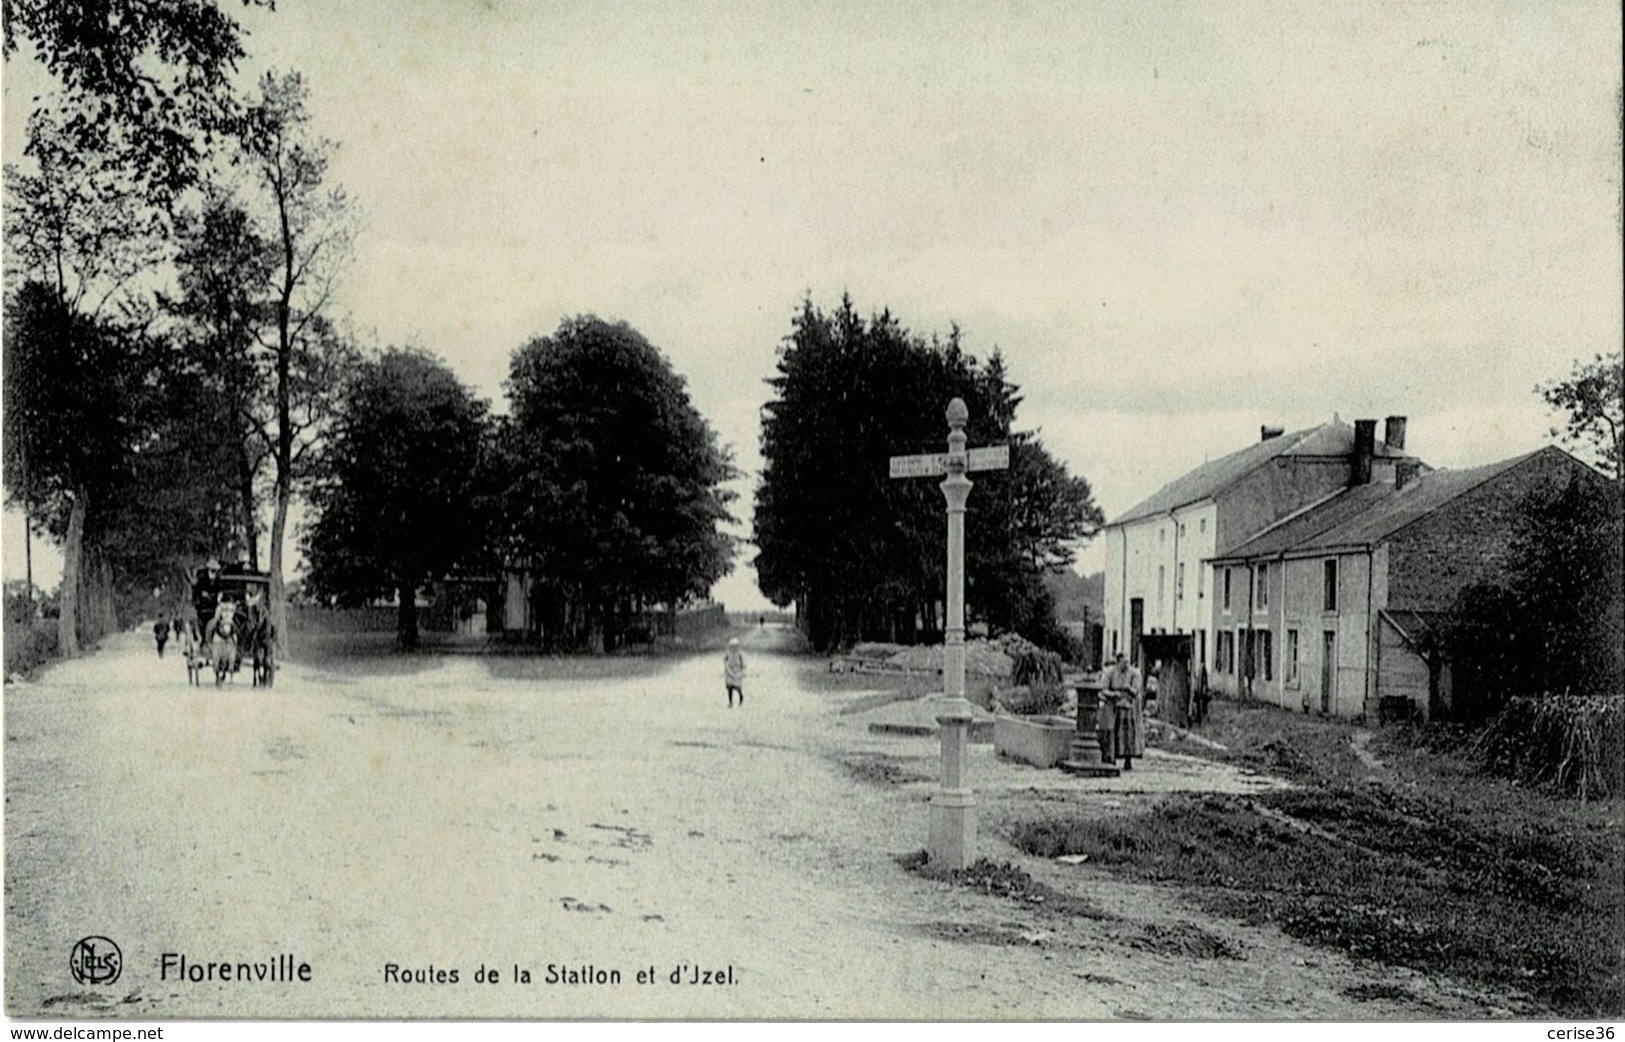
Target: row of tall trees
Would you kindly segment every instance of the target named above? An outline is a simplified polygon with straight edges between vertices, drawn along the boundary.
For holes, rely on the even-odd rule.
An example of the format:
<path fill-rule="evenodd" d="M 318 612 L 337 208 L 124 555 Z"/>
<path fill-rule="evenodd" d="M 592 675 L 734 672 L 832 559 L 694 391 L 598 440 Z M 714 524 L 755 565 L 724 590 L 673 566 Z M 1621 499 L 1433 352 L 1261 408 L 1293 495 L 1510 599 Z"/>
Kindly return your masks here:
<path fill-rule="evenodd" d="M 412 590 L 447 570 L 521 565 L 536 578 L 543 626 L 571 645 L 610 645 L 629 616 L 704 592 L 732 563 L 726 485 L 737 472 L 663 356 L 632 328 L 583 316 L 518 349 L 507 385 L 509 415 L 495 418 L 435 359 L 409 350 L 367 358 L 346 336 L 332 300 L 356 230 L 353 205 L 328 176 L 335 145 L 314 132 L 303 78 L 270 72 L 240 91 L 241 27 L 215 0 L 3 0 L 6 57 L 32 57 L 56 80 L 29 113 L 24 162 L 7 167 L 6 490 L 64 551 L 59 643 L 66 655 L 117 625 L 117 602 L 166 586 L 177 594 L 201 559 L 217 553 L 269 571 L 271 617 L 287 640 L 284 545 L 294 498 L 308 494 L 316 520 L 306 541 L 313 589 L 348 601 L 393 591 L 409 614 Z M 885 314 L 864 322 L 848 301 L 828 316 L 806 303 L 785 346 L 763 436 L 769 466 L 758 495 L 759 570 L 770 597 L 803 605 L 818 644 L 938 631 L 943 563 L 940 504 L 930 484 L 887 482 L 886 456 L 940 447 L 943 403 L 957 394 L 972 404 L 972 441 L 1012 443 L 1012 470 L 979 478 L 968 552 L 972 610 L 985 620 L 1042 637 L 1053 621 L 1041 574 L 1062 565 L 1102 520 L 1085 483 L 1068 475 L 1032 434 L 1013 428 L 1020 399 L 996 352 L 984 365 L 960 350 L 957 333 L 926 343 Z M 402 617 L 403 640 L 413 640 L 416 620 Z"/>
<path fill-rule="evenodd" d="M 57 89 L 37 97 L 26 127 L 25 161 L 6 168 L 7 322 L 6 487 L 31 521 L 62 544 L 64 562 L 59 644 L 66 655 L 116 624 L 116 593 L 184 585 L 185 573 L 211 552 L 243 557 L 258 567 L 263 504 L 268 500 L 272 614 L 286 634 L 282 549 L 288 513 L 309 456 L 337 402 L 334 378 L 356 355 L 328 312 L 354 226 L 347 198 L 325 182 L 334 146 L 311 131 L 305 84 L 297 74 L 266 74 L 246 96 L 233 83 L 243 51 L 239 24 L 211 0 L 94 0 L 70 5 L 5 0 L 6 57 L 26 51 L 55 78 Z"/>
<path fill-rule="evenodd" d="M 824 649 L 866 639 L 913 641 L 940 634 L 946 551 L 943 496 L 933 481 L 888 479 L 891 455 L 943 451 L 946 428 L 943 408 L 956 395 L 970 406 L 969 445 L 1010 444 L 1010 469 L 975 474 L 966 535 L 967 609 L 970 617 L 1057 647 L 1062 644 L 1043 574 L 1069 565 L 1075 549 L 1104 523 L 1087 481 L 1072 475 L 1044 448 L 1036 432 L 1015 427 L 1021 397 L 997 351 L 984 363 L 962 350 L 957 327 L 944 338 L 914 335 L 887 311 L 865 320 L 848 297 L 831 313 L 805 300 L 780 351 L 773 398 L 764 408 L 761 442 L 765 466 L 755 503 L 756 565 L 762 592 L 780 606 L 795 604 L 813 645 Z"/>
<path fill-rule="evenodd" d="M 629 618 L 657 603 L 672 606 L 706 594 L 731 565 L 735 547 L 725 531 L 734 468 L 666 358 L 631 326 L 586 316 L 566 319 L 552 335 L 534 338 L 514 352 L 506 388 L 510 412 L 497 418 L 442 363 L 418 351 L 390 351 L 357 367 L 345 390 L 337 421 L 316 462 L 311 500 L 316 515 L 304 541 L 312 593 L 344 604 L 391 594 L 398 596 L 400 644 L 417 643 L 416 591 L 450 574 L 491 578 L 509 569 L 528 571 L 543 638 L 557 648 L 604 650 L 621 639 Z"/>

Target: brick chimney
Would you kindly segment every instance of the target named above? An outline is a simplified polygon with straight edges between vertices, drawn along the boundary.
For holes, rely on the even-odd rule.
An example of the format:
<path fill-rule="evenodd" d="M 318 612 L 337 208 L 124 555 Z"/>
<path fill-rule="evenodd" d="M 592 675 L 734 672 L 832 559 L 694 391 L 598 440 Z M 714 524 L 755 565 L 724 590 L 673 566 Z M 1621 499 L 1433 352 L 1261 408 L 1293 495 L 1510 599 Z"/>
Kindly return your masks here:
<path fill-rule="evenodd" d="M 1260 429 L 1260 441 L 1267 441 L 1280 436 L 1284 435 L 1284 427 L 1271 425 L 1262 425 Z"/>
<path fill-rule="evenodd" d="M 1406 459 L 1397 461 L 1395 467 L 1394 486 L 1396 490 L 1400 490 L 1415 482 L 1420 472 L 1420 461 L 1416 460 Z"/>
<path fill-rule="evenodd" d="M 1355 435 L 1350 461 L 1351 466 L 1350 485 L 1362 485 L 1370 483 L 1372 474 L 1372 460 L 1374 456 L 1376 419 L 1360 419 L 1355 421 Z"/>
<path fill-rule="evenodd" d="M 1385 419 L 1384 443 L 1388 448 L 1399 451 L 1404 451 L 1405 445 L 1407 418 L 1403 416 L 1390 416 Z"/>

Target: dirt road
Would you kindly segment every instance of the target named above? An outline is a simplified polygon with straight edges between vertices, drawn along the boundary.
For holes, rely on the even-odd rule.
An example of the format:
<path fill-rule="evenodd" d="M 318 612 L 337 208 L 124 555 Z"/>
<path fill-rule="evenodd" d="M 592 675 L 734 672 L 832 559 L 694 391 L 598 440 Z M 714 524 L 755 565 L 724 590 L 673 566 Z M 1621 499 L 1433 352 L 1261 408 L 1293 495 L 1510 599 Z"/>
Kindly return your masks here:
<path fill-rule="evenodd" d="M 674 660 L 637 679 L 499 680 L 485 660 L 466 656 L 408 660 L 371 673 L 286 667 L 272 691 L 249 690 L 246 671 L 224 689 L 186 687 L 180 664 L 131 634 L 32 683 L 6 685 L 6 1007 L 13 1016 L 691 1018 L 1403 1018 L 1482 1016 L 1484 998 L 1444 982 L 1408 982 L 1428 1005 L 1348 998 L 1353 984 L 1374 995 L 1393 973 L 1299 946 L 1278 933 L 1205 918 L 1166 890 L 1119 883 L 1086 867 L 1026 863 L 1038 879 L 1094 901 L 1110 919 L 1079 918 L 926 879 L 898 867 L 898 856 L 923 848 L 935 742 L 870 735 L 853 709 L 860 695 L 816 693 L 797 683 L 798 661 L 751 647 L 746 705 L 730 710 L 722 693 L 720 654 Z M 1154 754 L 1118 783 L 1088 783 L 995 761 L 987 747 L 975 747 L 969 770 L 981 796 L 985 853 L 1015 858 L 996 836 L 996 820 L 1017 801 L 1091 801 L 1107 814 L 1145 790 L 1262 785 L 1216 766 Z M 85 936 L 112 938 L 123 952 L 123 973 L 111 987 L 75 984 L 69 952 Z M 180 980 L 179 956 L 192 966 L 248 964 L 249 980 Z M 309 982 L 252 979 L 283 952 L 311 968 Z"/>

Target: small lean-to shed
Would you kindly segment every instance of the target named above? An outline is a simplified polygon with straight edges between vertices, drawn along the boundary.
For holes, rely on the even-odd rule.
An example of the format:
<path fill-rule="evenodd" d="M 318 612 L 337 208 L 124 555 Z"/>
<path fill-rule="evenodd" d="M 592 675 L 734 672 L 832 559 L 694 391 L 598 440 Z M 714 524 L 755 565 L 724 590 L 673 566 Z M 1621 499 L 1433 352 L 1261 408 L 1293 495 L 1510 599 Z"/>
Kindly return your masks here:
<path fill-rule="evenodd" d="M 1158 683 L 1156 717 L 1178 727 L 1186 728 L 1191 725 L 1190 700 L 1193 671 L 1196 667 L 1194 660 L 1194 636 L 1188 634 L 1146 634 L 1141 636 L 1141 645 L 1148 679 L 1152 670 L 1156 670 Z"/>

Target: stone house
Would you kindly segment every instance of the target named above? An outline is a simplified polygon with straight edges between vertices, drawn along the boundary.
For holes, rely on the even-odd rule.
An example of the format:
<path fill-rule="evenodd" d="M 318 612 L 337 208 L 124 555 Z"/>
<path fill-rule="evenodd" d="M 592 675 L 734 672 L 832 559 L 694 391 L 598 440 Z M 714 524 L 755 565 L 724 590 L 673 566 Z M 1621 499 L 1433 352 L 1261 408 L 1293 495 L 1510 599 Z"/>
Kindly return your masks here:
<path fill-rule="evenodd" d="M 1216 691 L 1244 694 L 1284 707 L 1350 718 L 1379 719 L 1386 715 L 1448 716 L 1453 699 L 1451 670 L 1437 643 L 1439 624 L 1463 588 L 1503 575 L 1520 503 L 1532 492 L 1558 490 L 1571 479 L 1604 480 L 1597 472 L 1560 449 L 1548 447 L 1500 462 L 1463 470 L 1424 470 L 1416 460 L 1403 459 L 1385 475 L 1374 472 L 1288 515 L 1246 539 L 1213 554 L 1208 563 L 1227 595 L 1214 598 L 1209 624 L 1218 636 L 1209 676 Z"/>
<path fill-rule="evenodd" d="M 1335 416 L 1325 424 L 1289 433 L 1275 427 L 1262 427 L 1260 441 L 1190 471 L 1105 526 L 1104 654 L 1108 659 L 1120 651 L 1139 664 L 1139 637 L 1145 633 L 1191 633 L 1198 662 L 1209 665 L 1220 646 L 1213 638 L 1219 603 L 1235 603 L 1234 576 L 1214 573 L 1211 560 L 1234 549 L 1280 519 L 1365 479 L 1390 480 L 1399 461 L 1416 462 L 1404 453 L 1405 417 L 1388 417 L 1382 444 L 1375 443 L 1375 420 L 1362 420 L 1351 426 Z"/>

